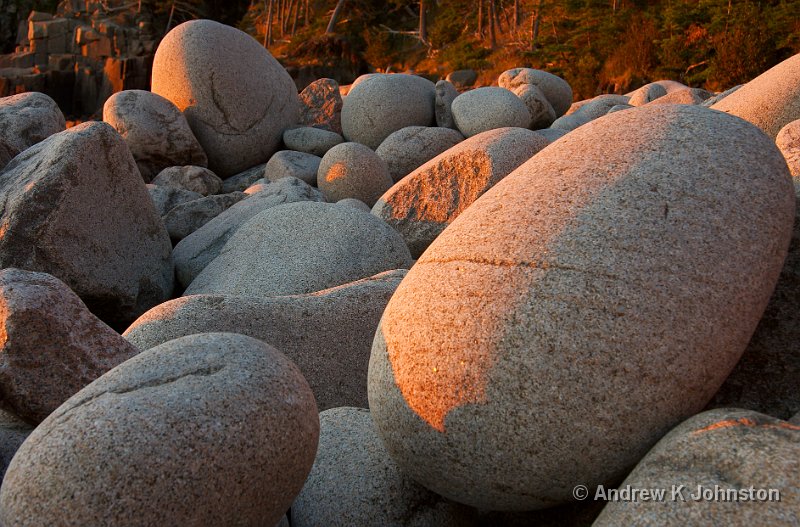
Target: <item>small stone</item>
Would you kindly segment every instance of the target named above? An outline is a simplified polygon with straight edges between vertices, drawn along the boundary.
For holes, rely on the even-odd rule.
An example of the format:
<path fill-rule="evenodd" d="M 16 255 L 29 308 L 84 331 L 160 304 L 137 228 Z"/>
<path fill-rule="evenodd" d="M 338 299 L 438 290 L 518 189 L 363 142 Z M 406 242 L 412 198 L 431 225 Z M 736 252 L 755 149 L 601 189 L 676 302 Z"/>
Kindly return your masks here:
<path fill-rule="evenodd" d="M 446 76 L 446 81 L 451 83 L 457 88 L 462 88 L 460 89 L 468 88 L 474 85 L 477 80 L 478 75 L 477 72 L 471 69 L 455 70 Z"/>
<path fill-rule="evenodd" d="M 321 160 L 317 176 L 317 185 L 327 201 L 334 202 L 347 198 L 356 198 L 370 206 L 374 205 L 378 198 L 392 186 L 393 181 L 385 161 L 369 148 L 361 144 L 350 142 L 340 144 L 329 150 Z"/>
<path fill-rule="evenodd" d="M 204 196 L 218 193 L 222 186 L 222 180 L 207 168 L 196 166 L 172 166 L 163 170 L 151 181 L 155 185 L 178 188 L 198 193 Z"/>
<path fill-rule="evenodd" d="M 677 104 L 700 105 L 707 99 L 711 97 L 711 93 L 705 90 L 697 88 L 686 88 L 682 90 L 673 91 L 651 101 L 647 104 L 655 105 L 662 104 Z"/>
<path fill-rule="evenodd" d="M 321 412 L 319 446 L 314 464 L 302 490 L 292 505 L 292 527 L 343 527 L 426 526 L 457 527 L 477 525 L 477 515 L 474 509 L 446 500 L 416 483 L 405 475 L 391 459 L 375 429 L 368 408 L 337 407 Z"/>
<path fill-rule="evenodd" d="M 355 281 L 387 270 L 409 268 L 412 259 L 401 236 L 384 222 L 373 216 L 351 208 L 318 203 L 302 202 L 272 207 L 256 215 L 236 230 L 215 259 L 206 266 L 185 291 L 185 295 L 202 294 L 243 295 L 266 297 L 310 293 Z"/>
<path fill-rule="evenodd" d="M 567 114 L 559 118 L 550 127 L 570 131 L 607 114 L 612 107 L 619 105 L 627 105 L 629 101 L 629 97 L 619 95 L 609 94 L 598 96 L 579 105 L 575 111 Z"/>
<path fill-rule="evenodd" d="M 293 177 L 299 179 L 312 186 L 316 186 L 317 180 L 317 173 L 319 169 L 321 158 L 315 155 L 289 150 L 283 150 L 275 153 L 266 164 L 265 171 L 266 177 L 269 181 L 273 182 L 286 177 Z"/>
<path fill-rule="evenodd" d="M 334 79 L 324 78 L 315 81 L 308 85 L 299 95 L 301 104 L 299 122 L 304 125 L 330 131 L 342 136 L 341 113 L 343 103 L 338 84 Z"/>
<path fill-rule="evenodd" d="M 223 180 L 221 191 L 224 194 L 239 191 L 243 191 L 253 184 L 256 181 L 265 177 L 266 162 L 246 170 L 238 174 Z"/>
<path fill-rule="evenodd" d="M 126 90 L 113 94 L 105 103 L 103 109 L 103 120 L 115 128 L 126 141 L 145 181 L 149 182 L 165 168 L 180 165 L 194 165 L 205 167 L 208 163 L 207 156 L 192 132 L 184 115 L 172 102 L 152 92 L 141 90 Z"/>
<path fill-rule="evenodd" d="M 628 104 L 631 106 L 641 106 L 661 97 L 667 95 L 667 91 L 665 87 L 656 83 L 651 83 L 643 86 L 630 94 L 630 100 Z"/>
<path fill-rule="evenodd" d="M 495 87 L 485 87 L 465 92 L 456 97 L 452 104 L 452 111 L 457 127 L 465 137 L 471 137 L 485 131 L 499 128 L 510 127 L 528 128 L 530 121 L 530 112 L 521 99 L 508 89 Z"/>
<path fill-rule="evenodd" d="M 139 525 L 274 525 L 279 521 L 301 489 L 314 460 L 318 439 L 319 421 L 312 392 L 296 366 L 277 350 L 251 337 L 227 333 L 205 333 L 174 340 L 140 354 L 108 372 L 64 403 L 29 436 L 10 463 L 0 494 L 0 522 L 5 525 Z"/>
<path fill-rule="evenodd" d="M 457 129 L 451 110 L 452 103 L 459 94 L 454 85 L 445 80 L 439 80 L 435 86 L 435 118 L 437 126 L 446 128 Z"/>
<path fill-rule="evenodd" d="M 457 131 L 448 128 L 434 127 L 407 127 L 391 134 L 378 148 L 375 153 L 386 162 L 390 175 L 395 183 L 428 161 L 463 141 L 464 137 Z"/>
<path fill-rule="evenodd" d="M 514 94 L 520 98 L 529 110 L 531 118 L 529 128 L 536 130 L 547 128 L 552 125 L 556 118 L 555 112 L 551 105 L 538 87 L 531 84 L 522 84 L 512 90 Z"/>
<path fill-rule="evenodd" d="M 203 196 L 199 193 L 175 187 L 161 186 L 147 183 L 146 188 L 159 216 L 163 217 L 173 208 L 181 204 L 201 199 Z"/>
<path fill-rule="evenodd" d="M 303 152 L 317 156 L 323 156 L 329 149 L 345 141 L 340 134 L 319 128 L 309 127 L 288 128 L 283 135 L 283 141 L 287 148 L 294 151 Z"/>

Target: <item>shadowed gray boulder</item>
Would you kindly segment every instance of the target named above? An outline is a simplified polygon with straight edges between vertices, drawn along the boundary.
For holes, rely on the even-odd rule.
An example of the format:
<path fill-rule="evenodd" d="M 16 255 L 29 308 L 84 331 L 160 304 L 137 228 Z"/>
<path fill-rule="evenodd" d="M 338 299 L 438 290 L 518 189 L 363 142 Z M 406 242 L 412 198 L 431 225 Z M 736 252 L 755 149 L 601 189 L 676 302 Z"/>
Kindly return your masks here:
<path fill-rule="evenodd" d="M 56 102 L 44 93 L 34 92 L 29 92 L 21 94 L 0 98 L 0 139 L 15 151 L 19 153 L 52 135 L 65 130 L 65 119 Z"/>

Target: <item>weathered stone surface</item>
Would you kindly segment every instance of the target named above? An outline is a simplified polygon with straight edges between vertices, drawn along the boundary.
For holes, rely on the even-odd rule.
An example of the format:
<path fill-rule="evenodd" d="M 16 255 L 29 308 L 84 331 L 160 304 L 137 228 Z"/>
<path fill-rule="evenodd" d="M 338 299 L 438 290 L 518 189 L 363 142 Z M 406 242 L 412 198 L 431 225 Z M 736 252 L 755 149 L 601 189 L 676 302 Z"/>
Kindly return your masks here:
<path fill-rule="evenodd" d="M 800 118 L 800 54 L 796 54 L 765 72 L 749 82 L 710 108 L 729 113 L 747 120 L 762 129 L 770 137 L 775 138 L 780 129 L 790 122 Z"/>
<path fill-rule="evenodd" d="M 323 525 L 331 527 L 440 526 L 464 527 L 477 524 L 477 515 L 474 509 L 445 500 L 405 476 L 386 451 L 375 429 L 368 408 L 337 407 L 320 413 L 320 438 L 316 459 L 304 487 L 292 505 L 292 526 L 297 527 L 315 527 Z"/>
<path fill-rule="evenodd" d="M 654 82 L 654 84 L 657 84 L 665 88 L 668 94 L 673 92 L 683 90 L 689 87 L 684 84 L 677 81 L 666 79 L 668 80 L 659 80 Z"/>
<path fill-rule="evenodd" d="M 18 152 L 22 151 L 54 134 L 65 130 L 65 119 L 58 106 L 50 97 L 42 93 L 34 92 L 29 92 L 7 97 L 0 98 L 0 139 Z"/>
<path fill-rule="evenodd" d="M 777 133 L 776 144 L 785 158 L 791 174 L 793 178 L 800 179 L 800 119 L 788 123 Z"/>
<path fill-rule="evenodd" d="M 451 111 L 452 103 L 459 94 L 459 93 L 453 84 L 445 80 L 439 80 L 435 86 L 435 120 L 437 126 L 446 128 L 457 129 L 457 127 Z"/>
<path fill-rule="evenodd" d="M 256 181 L 265 177 L 265 173 L 266 163 L 264 163 L 250 168 L 238 174 L 225 179 L 222 184 L 221 193 L 228 193 L 245 190 Z"/>
<path fill-rule="evenodd" d="M 347 198 L 353 198 L 361 200 L 369 206 L 373 206 L 380 196 L 392 186 L 393 181 L 385 161 L 369 148 L 359 143 L 348 142 L 335 146 L 322 158 L 317 176 L 317 185 L 327 201 L 334 202 Z"/>
<path fill-rule="evenodd" d="M 14 455 L 21 445 L 34 429 L 34 427 L 10 413 L 0 409 L 0 483 Z"/>
<path fill-rule="evenodd" d="M 312 465 L 317 444 L 319 425 L 313 394 L 295 365 L 277 350 L 251 337 L 222 333 L 207 333 L 174 340 L 142 353 L 110 371 L 72 397 L 34 431 L 12 461 L 0 491 L 0 519 L 4 525 L 240 525 L 257 526 L 277 524 L 299 491 Z"/>
<path fill-rule="evenodd" d="M 208 162 L 207 156 L 193 134 L 185 117 L 173 103 L 157 94 L 142 90 L 126 90 L 114 94 L 105 103 L 103 109 L 103 120 L 115 128 L 126 141 L 145 181 L 149 182 L 165 168 L 180 165 L 195 165 L 205 167 Z"/>
<path fill-rule="evenodd" d="M 353 85 L 343 104 L 341 116 L 342 120 L 343 135 L 347 141 L 358 142 L 374 150 L 393 132 L 409 126 L 431 126 L 434 122 L 435 87 L 431 81 L 414 75 L 402 74 L 375 74 Z"/>
<path fill-rule="evenodd" d="M 149 195 L 154 205 L 158 215 L 162 217 L 175 207 L 181 204 L 197 200 L 203 197 L 201 194 L 176 187 L 162 186 L 147 183 L 146 187 Z"/>
<path fill-rule="evenodd" d="M 471 69 L 464 69 L 462 70 L 457 70 L 452 72 L 447 75 L 446 80 L 458 88 L 467 88 L 473 86 L 477 80 L 478 73 Z"/>
<path fill-rule="evenodd" d="M 800 507 L 800 489 L 797 484 L 797 475 L 800 471 L 800 427 L 756 412 L 736 409 L 720 409 L 696 415 L 678 426 L 658 442 L 622 483 L 621 488 L 648 489 L 666 489 L 668 499 L 676 487 L 676 498 L 650 502 L 644 500 L 609 502 L 593 525 L 598 527 L 623 525 L 644 526 L 728 525 L 741 527 L 755 525 L 795 525 Z M 777 489 L 781 499 L 759 499 L 756 489 Z M 710 493 L 706 498 L 699 490 Z"/>
<path fill-rule="evenodd" d="M 600 95 L 582 104 L 573 112 L 567 114 L 559 118 L 550 126 L 555 129 L 562 129 L 567 131 L 571 131 L 583 125 L 607 114 L 612 107 L 619 105 L 628 104 L 629 98 L 625 96 L 610 94 Z"/>
<path fill-rule="evenodd" d="M 796 293 L 800 288 L 800 207 L 795 214 L 792 236 L 787 256 L 777 284 L 767 307 L 743 355 L 709 405 L 710 408 L 742 408 L 759 412 L 783 419 L 787 419 L 800 410 L 800 391 L 797 386 L 800 375 L 800 348 L 796 345 L 800 338 L 800 299 Z M 799 182 L 795 179 L 795 195 L 800 194 Z"/>
<path fill-rule="evenodd" d="M 378 218 L 351 208 L 318 203 L 300 202 L 273 207 L 260 213 L 236 230 L 219 254 L 191 283 L 184 294 L 208 294 L 270 296 L 310 293 L 351 282 L 388 270 L 411 267 L 411 258 L 401 236 Z"/>
<path fill-rule="evenodd" d="M 551 142 L 555 141 L 566 135 L 570 131 L 554 128 L 538 129 L 535 132 Z"/>
<path fill-rule="evenodd" d="M 572 103 L 573 95 L 572 89 L 566 81 L 557 76 L 544 71 L 527 68 L 515 68 L 502 73 L 498 79 L 499 86 L 511 90 L 521 85 L 526 84 L 537 86 L 541 90 L 556 113 L 556 118 L 566 113 Z"/>
<path fill-rule="evenodd" d="M 630 99 L 629 104 L 632 106 L 640 106 L 667 95 L 667 91 L 665 87 L 656 83 L 649 83 L 636 90 L 630 94 Z"/>
<path fill-rule="evenodd" d="M 722 92 L 712 96 L 702 102 L 701 105 L 705 107 L 710 107 L 736 91 L 744 85 L 737 85 Z"/>
<path fill-rule="evenodd" d="M 154 185 L 178 188 L 198 193 L 204 196 L 216 194 L 221 190 L 222 184 L 222 180 L 211 171 L 206 168 L 195 166 L 174 166 L 163 169 L 152 181 Z"/>
<path fill-rule="evenodd" d="M 66 400 L 105 372 L 137 354 L 138 350 L 88 311 L 85 305 L 63 282 L 47 274 L 9 268 L 0 270 L 0 324 L 4 330 L 0 349 L 0 403 L 5 409 L 34 424 L 39 423 Z"/>
<path fill-rule="evenodd" d="M 378 148 L 375 152 L 386 164 L 393 181 L 397 182 L 430 160 L 464 140 L 464 138 L 458 131 L 447 128 L 437 127 L 407 127 L 391 134 Z"/>
<path fill-rule="evenodd" d="M 320 410 L 341 406 L 367 407 L 367 370 L 372 342 L 381 316 L 388 301 L 405 274 L 406 270 L 394 270 L 313 294 L 267 298 L 247 296 L 196 295 L 179 298 L 157 306 L 135 321 L 124 335 L 135 347 L 145 350 L 182 336 L 210 331 L 239 333 L 259 339 L 282 351 L 298 366 L 311 387 Z"/>
<path fill-rule="evenodd" d="M 331 131 L 342 135 L 341 111 L 343 103 L 338 84 L 334 79 L 324 78 L 315 81 L 308 85 L 299 95 L 301 104 L 299 122 L 304 125 Z"/>
<path fill-rule="evenodd" d="M 520 128 L 501 128 L 479 134 L 448 150 L 422 166 L 386 192 L 372 209 L 372 213 L 389 224 L 402 235 L 414 258 L 418 258 L 439 234 L 484 193 L 550 143 L 535 132 Z"/>
<path fill-rule="evenodd" d="M 670 92 L 649 102 L 648 104 L 656 105 L 661 104 L 679 104 L 700 105 L 713 94 L 705 90 L 697 88 L 686 88 L 684 89 Z"/>
<path fill-rule="evenodd" d="M 530 121 L 529 128 L 534 129 L 541 129 L 549 127 L 555 121 L 556 117 L 555 112 L 551 105 L 538 87 L 530 84 L 521 84 L 511 91 L 520 98 L 528 109 L 530 114 Z"/>
<path fill-rule="evenodd" d="M 17 155 L 19 154 L 19 150 L 13 146 L 4 139 L 0 137 L 0 171 Z"/>
<path fill-rule="evenodd" d="M 574 131 L 533 157 L 474 203 L 432 244 L 407 275 L 386 307 L 370 360 L 368 394 L 373 418 L 390 454 L 411 477 L 445 497 L 490 510 L 529 510 L 571 501 L 574 485 L 615 485 L 665 432 L 705 407 L 743 353 L 777 282 L 791 235 L 795 198 L 785 164 L 771 141 L 756 128 L 739 119 L 696 106 L 662 105 L 616 113 Z"/>
<path fill-rule="evenodd" d="M 175 242 L 181 240 L 197 230 L 230 207 L 248 197 L 246 193 L 238 192 L 209 196 L 177 205 L 164 215 L 162 219 L 171 239 Z"/>
<path fill-rule="evenodd" d="M 151 307 L 170 297 L 173 285 L 173 269 L 169 238 L 147 192 L 127 145 L 112 127 L 104 123 L 93 122 L 83 124 L 52 136 L 18 155 L 0 175 L 0 201 L 2 205 L 0 249 L 0 267 L 15 267 L 52 274 L 67 284 L 97 316 L 113 326 L 125 325 Z"/>
<path fill-rule="evenodd" d="M 458 128 L 465 137 L 470 137 L 486 131 L 499 128 L 512 127 L 528 128 L 530 124 L 530 114 L 528 109 L 521 99 L 508 89 L 495 87 L 485 87 L 468 91 L 461 94 L 453 101 L 451 108 L 455 122 Z"/>
<path fill-rule="evenodd" d="M 295 178 L 285 178 L 267 186 L 265 190 L 257 193 L 227 209 L 178 243 L 173 252 L 177 280 L 182 287 L 187 287 L 209 262 L 218 256 L 221 249 L 237 229 L 248 220 L 268 208 L 287 203 L 302 201 L 324 201 L 322 194 L 305 183 Z"/>
<path fill-rule="evenodd" d="M 283 137 L 284 143 L 288 149 L 306 153 L 322 157 L 328 150 L 344 141 L 343 137 L 337 133 L 323 129 L 306 126 L 288 129 L 284 132 Z"/>
<path fill-rule="evenodd" d="M 607 115 L 616 112 L 631 109 L 635 107 L 635 106 L 628 104 L 619 104 L 610 108 L 606 114 Z"/>
<path fill-rule="evenodd" d="M 364 212 L 369 213 L 371 212 L 371 208 L 363 202 L 357 199 L 353 198 L 347 198 L 337 201 L 336 205 L 340 206 L 344 206 L 351 207 Z"/>
<path fill-rule="evenodd" d="M 317 178 L 317 173 L 319 169 L 321 158 L 315 155 L 289 150 L 283 150 L 275 153 L 266 164 L 265 171 L 266 177 L 269 181 L 273 182 L 286 177 L 293 177 L 299 179 L 312 186 L 316 186 Z"/>
<path fill-rule="evenodd" d="M 184 113 L 191 128 L 207 155 L 210 169 L 223 178 L 236 174 L 257 164 L 266 162 L 279 147 L 284 129 L 299 122 L 299 103 L 294 82 L 282 67 L 265 48 L 249 35 L 232 27 L 209 20 L 194 20 L 179 25 L 169 32 L 161 42 L 155 55 L 152 77 L 152 91 L 170 100 Z"/>

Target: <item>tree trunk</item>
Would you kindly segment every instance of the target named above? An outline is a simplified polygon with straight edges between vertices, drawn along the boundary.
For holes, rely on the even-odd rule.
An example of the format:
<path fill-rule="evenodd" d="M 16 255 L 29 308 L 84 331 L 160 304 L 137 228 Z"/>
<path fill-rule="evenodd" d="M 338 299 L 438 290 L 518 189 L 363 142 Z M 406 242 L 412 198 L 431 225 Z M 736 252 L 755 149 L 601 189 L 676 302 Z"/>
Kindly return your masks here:
<path fill-rule="evenodd" d="M 489 0 L 489 28 L 490 46 L 493 50 L 496 46 L 496 17 L 495 0 Z"/>
<path fill-rule="evenodd" d="M 173 18 L 176 6 L 176 1 L 173 1 L 168 19 L 166 28 L 165 33 L 165 35 L 169 32 Z"/>
<path fill-rule="evenodd" d="M 296 32 L 297 25 L 301 8 L 301 0 L 297 0 L 295 7 L 295 11 L 293 19 L 291 31 L 291 35 L 294 36 Z"/>
<path fill-rule="evenodd" d="M 478 22 L 477 31 L 478 35 L 482 40 L 484 31 L 483 30 L 483 8 L 484 0 L 478 0 Z"/>
<path fill-rule="evenodd" d="M 535 51 L 537 47 L 537 43 L 539 32 L 541 15 L 543 0 L 539 0 L 535 14 L 532 19 L 531 38 L 531 50 Z"/>
<path fill-rule="evenodd" d="M 427 24 L 426 9 L 426 5 L 424 0 L 419 0 L 419 35 L 420 39 L 423 43 L 427 44 L 428 40 L 427 33 Z"/>
<path fill-rule="evenodd" d="M 520 0 L 514 0 L 514 15 L 513 19 L 515 31 L 519 28 L 521 17 L 521 13 Z"/>
<path fill-rule="evenodd" d="M 272 43 L 272 36 L 273 16 L 274 6 L 275 0 L 269 0 L 268 4 L 267 13 L 267 17 L 265 37 L 266 47 L 270 46 Z"/>
<path fill-rule="evenodd" d="M 338 0 L 337 4 L 334 10 L 326 30 L 326 33 L 334 33 L 335 26 L 341 13 L 343 7 L 346 0 Z"/>
<path fill-rule="evenodd" d="M 305 0 L 304 21 L 304 26 L 308 26 L 309 22 L 309 0 Z"/>

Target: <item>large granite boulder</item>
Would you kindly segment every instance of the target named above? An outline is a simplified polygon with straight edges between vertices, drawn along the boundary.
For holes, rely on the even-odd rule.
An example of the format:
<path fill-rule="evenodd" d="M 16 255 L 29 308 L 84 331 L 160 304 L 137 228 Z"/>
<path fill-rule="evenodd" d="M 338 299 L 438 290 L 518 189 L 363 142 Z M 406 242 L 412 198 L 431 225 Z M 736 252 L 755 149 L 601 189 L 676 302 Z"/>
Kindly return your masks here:
<path fill-rule="evenodd" d="M 14 159 L 0 175 L 0 202 L 2 206 L 0 248 L 0 267 L 13 267 L 49 273 L 63 281 L 80 296 L 92 312 L 114 327 L 124 326 L 150 308 L 170 298 L 173 287 L 173 269 L 170 240 L 149 196 L 132 156 L 124 140 L 110 125 L 100 122 L 89 122 L 56 134 L 28 149 Z"/>
<path fill-rule="evenodd" d="M 251 337 L 224 333 L 207 333 L 174 340 L 145 352 L 111 370 L 64 403 L 30 435 L 11 462 L 0 490 L 0 521 L 4 525 L 118 525 L 141 526 L 164 525 L 229 525 L 260 526 L 277 524 L 299 492 L 312 465 L 317 445 L 319 422 L 312 392 L 295 365 L 272 347 Z"/>
<path fill-rule="evenodd" d="M 465 92 L 456 97 L 452 104 L 451 109 L 455 123 L 463 135 L 468 138 L 486 131 L 499 128 L 511 127 L 528 128 L 531 123 L 530 111 L 521 99 L 508 89 L 496 87 L 484 87 Z"/>
<path fill-rule="evenodd" d="M 344 101 L 341 114 L 343 134 L 346 140 L 363 144 L 374 150 L 393 132 L 409 126 L 430 126 L 434 124 L 434 107 L 435 93 L 434 84 L 425 78 L 406 74 L 374 74 L 354 84 Z"/>
<path fill-rule="evenodd" d="M 571 132 L 529 160 L 474 203 L 422 255 L 389 302 L 374 343 L 369 372 L 368 394 L 372 416 L 391 456 L 411 477 L 443 496 L 488 510 L 531 510 L 571 501 L 576 484 L 615 486 L 667 430 L 704 408 L 742 355 L 766 307 L 779 276 L 791 235 L 796 201 L 785 163 L 774 143 L 757 128 L 740 119 L 697 106 L 661 105 L 614 113 Z"/>
<path fill-rule="evenodd" d="M 407 176 L 387 191 L 373 207 L 372 213 L 388 223 L 402 235 L 414 258 L 418 258 L 438 235 L 477 199 L 493 186 L 550 143 L 534 131 L 521 128 L 500 128 L 476 135 L 442 153 Z"/>
<path fill-rule="evenodd" d="M 207 155 L 209 168 L 223 179 L 268 160 L 280 145 L 283 131 L 299 120 L 299 103 L 294 82 L 281 65 L 251 36 L 237 29 L 209 20 L 193 20 L 177 26 L 164 37 L 155 54 L 152 76 L 152 91 L 171 101 L 184 113 L 191 128 Z"/>
<path fill-rule="evenodd" d="M 411 257 L 401 236 L 384 222 L 373 216 L 352 208 L 321 203 L 299 202 L 270 208 L 256 215 L 236 230 L 214 260 L 206 266 L 185 291 L 185 295 L 212 294 L 268 297 L 316 292 L 364 278 L 389 270 L 410 268 Z"/>
<path fill-rule="evenodd" d="M 239 333 L 259 339 L 282 351 L 298 366 L 311 387 L 320 410 L 341 406 L 367 407 L 367 370 L 372 343 L 378 323 L 388 301 L 405 274 L 406 270 L 395 270 L 312 294 L 266 298 L 246 296 L 200 295 L 185 296 L 162 304 L 145 313 L 126 330 L 124 337 L 139 349 L 145 350 L 183 336 L 210 331 Z"/>
<path fill-rule="evenodd" d="M 193 134 L 183 113 L 170 101 L 154 93 L 142 90 L 125 90 L 114 94 L 105 103 L 103 109 L 103 120 L 115 128 L 126 141 L 145 181 L 149 182 L 165 168 L 181 165 L 207 166 L 208 158 Z"/>
<path fill-rule="evenodd" d="M 65 401 L 107 371 L 137 354 L 138 350 L 88 311 L 83 302 L 61 281 L 47 274 L 8 268 L 0 271 L 0 325 L 3 329 L 3 338 L 0 342 L 0 405 L 20 417 L 34 424 L 39 423 Z"/>

